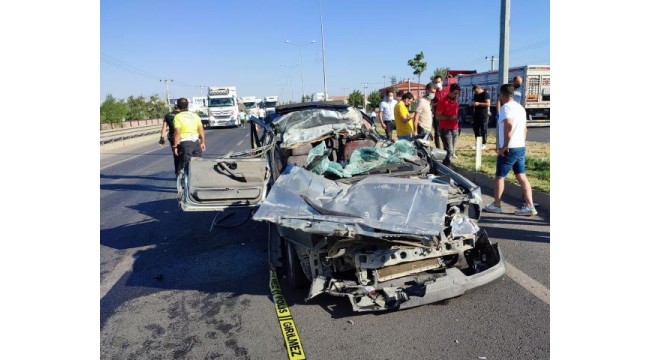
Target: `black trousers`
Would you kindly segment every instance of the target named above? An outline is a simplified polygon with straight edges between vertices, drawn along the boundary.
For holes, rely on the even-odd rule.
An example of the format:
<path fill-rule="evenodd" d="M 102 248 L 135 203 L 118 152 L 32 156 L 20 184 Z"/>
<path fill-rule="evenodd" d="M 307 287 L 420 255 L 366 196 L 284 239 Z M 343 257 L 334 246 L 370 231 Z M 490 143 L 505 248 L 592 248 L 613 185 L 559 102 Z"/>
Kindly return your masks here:
<path fill-rule="evenodd" d="M 440 135 L 439 124 L 438 120 L 434 118 L 432 124 L 433 129 L 433 133 L 432 135 L 434 139 L 434 143 L 436 147 L 437 148 L 441 149 L 441 139 L 440 141 L 441 136 Z"/>
<path fill-rule="evenodd" d="M 475 118 L 473 121 L 473 128 L 475 136 L 476 137 L 482 136 L 482 144 L 486 146 L 487 140 L 488 122 L 488 118 Z"/>
<path fill-rule="evenodd" d="M 177 171 L 177 170 L 179 167 L 179 156 L 175 155 L 174 153 L 173 142 L 173 138 L 168 138 L 173 158 L 174 164 L 174 169 L 176 173 Z"/>
<path fill-rule="evenodd" d="M 178 147 L 179 166 L 176 169 L 176 175 L 178 176 L 185 166 L 190 160 L 191 157 L 202 157 L 202 152 L 199 140 L 194 141 L 181 141 Z"/>

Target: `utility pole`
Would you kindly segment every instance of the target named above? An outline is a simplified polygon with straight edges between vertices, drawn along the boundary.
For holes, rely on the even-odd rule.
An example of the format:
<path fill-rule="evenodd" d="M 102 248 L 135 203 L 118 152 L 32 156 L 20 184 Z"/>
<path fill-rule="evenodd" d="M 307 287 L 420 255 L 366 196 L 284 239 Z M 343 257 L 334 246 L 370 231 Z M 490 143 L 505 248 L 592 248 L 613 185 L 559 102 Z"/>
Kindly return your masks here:
<path fill-rule="evenodd" d="M 302 48 L 305 46 L 316 43 L 315 42 L 315 40 L 313 40 L 307 43 L 300 44 L 294 43 L 289 40 L 285 40 L 285 43 L 291 45 L 298 46 L 300 50 L 300 59 L 301 77 L 301 81 L 302 93 L 301 102 L 303 101 L 302 100 L 305 96 L 304 86 L 304 82 L 303 61 L 303 57 Z"/>
<path fill-rule="evenodd" d="M 292 69 L 295 67 L 300 66 L 300 64 L 291 65 L 291 66 L 283 64 L 280 64 L 280 66 L 285 67 L 289 69 L 289 75 L 291 91 L 291 100 L 293 103 L 294 99 L 293 89 L 292 76 Z M 301 100 L 302 102 L 302 99 Z"/>
<path fill-rule="evenodd" d="M 491 63 L 491 71 L 493 71 L 495 70 L 495 66 L 494 65 L 496 60 L 498 60 L 494 57 L 496 56 L 487 57 L 486 55 L 485 59 L 490 61 Z"/>
<path fill-rule="evenodd" d="M 323 21 L 322 12 L 321 1 L 319 0 L 320 23 L 321 25 L 321 36 L 323 63 L 322 65 L 323 69 L 323 73 L 324 95 L 324 101 L 327 101 L 327 92 L 326 71 L 326 67 L 325 46 L 324 34 Z"/>
<path fill-rule="evenodd" d="M 169 86 L 168 84 L 169 82 L 173 82 L 173 80 L 169 79 L 161 79 L 160 82 L 164 82 L 166 86 L 166 96 L 168 111 L 171 112 L 172 110 L 172 108 L 170 102 Z"/>
<path fill-rule="evenodd" d="M 510 21 L 510 0 L 501 0 L 500 29 L 499 73 L 499 78 L 498 80 L 500 85 L 508 82 L 509 52 L 509 43 Z"/>
<path fill-rule="evenodd" d="M 367 92 L 368 84 L 369 83 L 365 82 L 360 83 L 363 85 L 364 91 L 364 111 L 366 111 L 367 107 Z"/>

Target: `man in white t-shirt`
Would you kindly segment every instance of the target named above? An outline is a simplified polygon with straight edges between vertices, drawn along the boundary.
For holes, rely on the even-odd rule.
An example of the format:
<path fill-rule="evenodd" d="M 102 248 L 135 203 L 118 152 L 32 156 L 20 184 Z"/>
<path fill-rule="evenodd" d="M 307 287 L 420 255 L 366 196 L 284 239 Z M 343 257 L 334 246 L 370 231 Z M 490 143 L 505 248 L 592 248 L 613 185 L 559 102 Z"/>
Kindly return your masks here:
<path fill-rule="evenodd" d="M 395 128 L 395 124 L 394 109 L 398 102 L 394 98 L 394 90 L 388 90 L 386 96 L 385 100 L 381 102 L 380 107 L 379 118 L 381 126 L 385 130 L 388 140 L 392 142 L 392 132 Z"/>
<path fill-rule="evenodd" d="M 431 107 L 431 102 L 435 96 L 435 89 L 433 83 L 427 83 L 425 90 L 425 97 L 419 98 L 416 105 L 416 112 L 414 122 L 414 129 L 417 137 L 421 138 L 426 141 L 429 141 L 431 136 L 433 119 L 433 115 Z"/>
<path fill-rule="evenodd" d="M 526 121 L 526 113 L 524 108 L 514 100 L 514 86 L 510 84 L 503 84 L 499 92 L 499 99 L 502 104 L 497 125 L 498 135 L 496 173 L 494 196 L 495 201 L 484 209 L 488 212 L 501 213 L 501 198 L 505 185 L 505 178 L 508 173 L 512 169 L 518 182 L 522 188 L 526 204 L 520 209 L 515 210 L 515 214 L 528 216 L 537 214 L 532 197 L 532 189 L 525 173 L 525 141 L 527 132 Z"/>

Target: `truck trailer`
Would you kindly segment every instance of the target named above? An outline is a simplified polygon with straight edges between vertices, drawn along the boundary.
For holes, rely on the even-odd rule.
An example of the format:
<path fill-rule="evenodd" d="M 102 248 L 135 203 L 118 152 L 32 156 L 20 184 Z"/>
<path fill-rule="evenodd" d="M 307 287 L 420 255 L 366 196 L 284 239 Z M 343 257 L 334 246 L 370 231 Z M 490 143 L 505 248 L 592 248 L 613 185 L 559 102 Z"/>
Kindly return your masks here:
<path fill-rule="evenodd" d="M 526 111 L 528 123 L 545 123 L 550 124 L 550 65 L 528 65 L 524 66 L 510 68 L 508 74 L 508 83 L 516 76 L 522 76 L 523 83 L 521 88 L 523 92 L 521 104 Z M 472 115 L 472 108 L 470 107 L 473 97 L 472 85 L 478 84 L 490 94 L 491 105 L 490 110 L 492 124 L 497 113 L 496 108 L 498 93 L 500 85 L 498 81 L 499 75 L 499 71 L 489 71 L 475 74 L 459 74 L 455 79 L 460 86 L 461 90 L 458 100 L 459 106 L 459 113 L 465 114 L 465 122 L 470 122 Z"/>

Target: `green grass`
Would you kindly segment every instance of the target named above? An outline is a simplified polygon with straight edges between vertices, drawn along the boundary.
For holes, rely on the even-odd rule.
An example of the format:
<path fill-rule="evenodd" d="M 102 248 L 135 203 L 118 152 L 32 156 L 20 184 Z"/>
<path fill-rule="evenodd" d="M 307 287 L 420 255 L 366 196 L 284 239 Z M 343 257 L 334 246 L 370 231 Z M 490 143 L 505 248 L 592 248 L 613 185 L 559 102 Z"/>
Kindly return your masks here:
<path fill-rule="evenodd" d="M 550 144 L 546 143 L 532 142 L 526 142 L 526 174 L 533 189 L 545 192 L 550 194 Z M 452 162 L 454 166 L 470 171 L 474 171 L 475 167 L 475 150 L 471 149 L 475 141 L 472 129 L 464 128 L 457 144 L 457 156 L 460 157 Z M 496 137 L 489 134 L 488 139 L 487 150 L 483 151 L 480 172 L 493 177 L 496 169 Z M 506 177 L 506 181 L 517 184 L 516 179 L 511 171 Z M 378 124 L 377 130 L 380 134 L 385 135 L 385 131 Z M 393 138 L 397 133 L 393 130 Z M 493 133 L 495 129 L 489 129 Z"/>
<path fill-rule="evenodd" d="M 550 194 L 550 144 L 546 143 L 526 142 L 526 174 L 533 189 L 545 192 Z M 475 150 L 471 149 L 475 141 L 473 133 L 471 130 L 464 129 L 457 144 L 457 153 L 458 159 L 453 161 L 453 165 L 465 170 L 474 171 L 475 167 Z M 488 141 L 487 150 L 483 151 L 480 172 L 494 177 L 496 166 L 496 140 L 494 136 L 488 136 Z M 506 181 L 517 184 L 516 179 L 511 171 L 506 177 Z"/>

